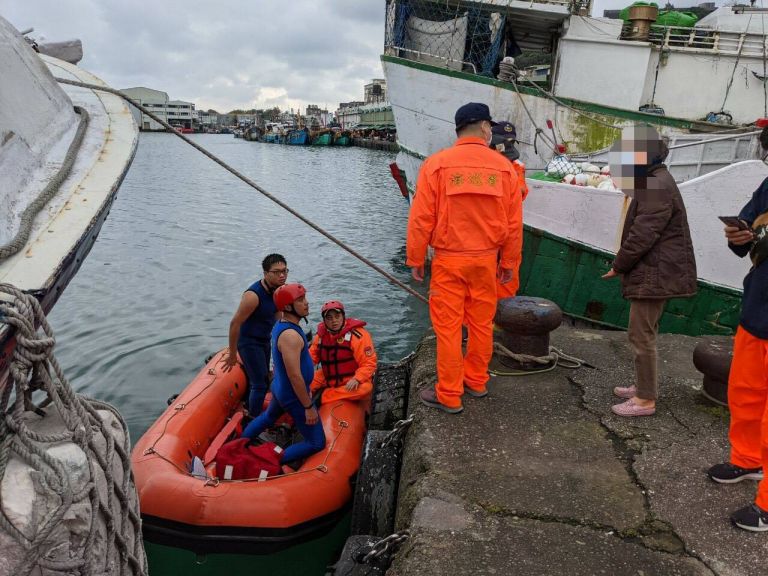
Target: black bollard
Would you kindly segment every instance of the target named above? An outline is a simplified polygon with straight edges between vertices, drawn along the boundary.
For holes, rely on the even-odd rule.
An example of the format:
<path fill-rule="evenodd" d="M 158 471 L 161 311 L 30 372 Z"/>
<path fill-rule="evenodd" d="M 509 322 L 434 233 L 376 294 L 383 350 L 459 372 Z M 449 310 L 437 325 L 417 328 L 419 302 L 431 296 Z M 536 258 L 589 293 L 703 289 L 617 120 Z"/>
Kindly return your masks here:
<path fill-rule="evenodd" d="M 733 339 L 723 340 L 714 340 L 706 339 L 698 343 L 693 352 L 693 361 L 695 366 L 703 375 L 703 383 L 702 394 L 713 402 L 723 406 L 728 406 L 728 380 L 733 353 Z"/>
<path fill-rule="evenodd" d="M 509 297 L 498 301 L 494 324 L 501 329 L 500 342 L 503 346 L 513 353 L 541 357 L 549 355 L 550 337 L 550 332 L 560 326 L 562 319 L 562 311 L 554 302 L 541 298 L 526 296 Z M 540 369 L 543 365 L 530 362 L 519 363 L 508 358 L 501 360 L 505 365 L 524 370 Z"/>

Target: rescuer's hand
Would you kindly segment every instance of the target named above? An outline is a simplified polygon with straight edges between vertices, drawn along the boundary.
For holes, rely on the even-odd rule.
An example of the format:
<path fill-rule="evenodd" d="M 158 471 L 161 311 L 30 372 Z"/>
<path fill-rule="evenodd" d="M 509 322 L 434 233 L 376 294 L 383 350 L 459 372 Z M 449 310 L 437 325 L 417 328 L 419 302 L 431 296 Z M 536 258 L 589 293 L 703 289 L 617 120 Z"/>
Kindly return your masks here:
<path fill-rule="evenodd" d="M 606 274 L 602 275 L 601 279 L 608 279 L 619 276 L 618 275 L 618 274 L 612 267 Z"/>
<path fill-rule="evenodd" d="M 224 364 L 223 368 L 222 368 L 224 372 L 230 372 L 233 367 L 237 364 L 237 354 L 227 350 L 227 356 L 223 360 Z"/>
<path fill-rule="evenodd" d="M 422 265 L 423 266 L 418 266 L 412 267 L 412 277 L 415 281 L 419 282 L 423 282 L 424 278 L 424 266 Z"/>
<path fill-rule="evenodd" d="M 359 386 L 360 384 L 358 380 L 354 378 L 352 378 L 346 383 L 345 388 L 348 391 L 352 391 L 356 390 Z"/>
<path fill-rule="evenodd" d="M 502 284 L 506 284 L 514 279 L 514 273 L 515 273 L 514 269 L 509 269 L 501 268 L 499 278 L 499 282 Z"/>
<path fill-rule="evenodd" d="M 314 406 L 310 406 L 312 407 L 305 409 L 305 421 L 307 425 L 313 425 L 317 423 L 319 418 L 317 411 Z"/>

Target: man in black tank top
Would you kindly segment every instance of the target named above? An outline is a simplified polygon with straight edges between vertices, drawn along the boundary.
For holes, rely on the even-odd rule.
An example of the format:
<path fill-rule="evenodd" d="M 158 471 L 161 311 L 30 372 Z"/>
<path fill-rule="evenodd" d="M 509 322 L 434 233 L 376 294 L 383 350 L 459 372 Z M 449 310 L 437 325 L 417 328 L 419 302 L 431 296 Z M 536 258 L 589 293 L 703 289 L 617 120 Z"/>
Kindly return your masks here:
<path fill-rule="evenodd" d="M 226 359 L 225 372 L 231 370 L 237 362 L 238 351 L 248 382 L 248 389 L 244 397 L 250 414 L 256 418 L 261 412 L 269 384 L 269 368 L 271 352 L 270 343 L 271 332 L 276 320 L 276 308 L 272 298 L 272 293 L 286 282 L 288 271 L 286 259 L 281 254 L 270 254 L 262 260 L 263 278 L 255 282 L 244 292 L 237 310 L 230 323 L 229 334 L 229 354 Z"/>

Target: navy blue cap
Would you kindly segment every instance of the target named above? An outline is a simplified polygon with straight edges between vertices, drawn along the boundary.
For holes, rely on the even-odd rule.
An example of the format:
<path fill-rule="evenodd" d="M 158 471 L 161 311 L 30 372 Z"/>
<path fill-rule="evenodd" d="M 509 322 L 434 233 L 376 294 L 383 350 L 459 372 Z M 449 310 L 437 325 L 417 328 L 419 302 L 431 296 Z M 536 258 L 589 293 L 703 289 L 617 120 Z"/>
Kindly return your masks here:
<path fill-rule="evenodd" d="M 456 129 L 459 129 L 469 124 L 485 120 L 490 122 L 493 127 L 497 124 L 492 120 L 488 106 L 484 104 L 471 102 L 460 107 L 455 114 L 455 121 Z"/>
<path fill-rule="evenodd" d="M 497 123 L 492 129 L 492 134 L 503 136 L 509 138 L 516 139 L 516 129 L 515 125 L 506 121 L 502 121 Z"/>

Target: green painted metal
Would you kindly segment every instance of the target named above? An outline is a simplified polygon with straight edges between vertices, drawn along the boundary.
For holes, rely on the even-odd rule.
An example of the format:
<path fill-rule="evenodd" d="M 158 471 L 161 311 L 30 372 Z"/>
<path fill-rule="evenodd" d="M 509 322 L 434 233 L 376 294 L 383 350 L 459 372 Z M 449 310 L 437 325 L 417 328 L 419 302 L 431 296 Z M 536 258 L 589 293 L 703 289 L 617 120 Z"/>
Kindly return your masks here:
<path fill-rule="evenodd" d="M 610 327 L 627 329 L 630 303 L 622 298 L 619 280 L 604 280 L 600 277 L 609 270 L 613 259 L 613 254 L 525 225 L 522 262 L 520 271 L 521 283 L 520 293 L 549 299 L 556 303 L 567 315 Z M 741 293 L 733 289 L 700 281 L 698 294 L 693 298 L 669 300 L 660 323 L 660 332 L 694 335 L 734 333 L 740 315 Z"/>
<path fill-rule="evenodd" d="M 227 574 L 242 575 L 322 576 L 326 573 L 326 566 L 333 563 L 339 556 L 350 529 L 350 516 L 346 515 L 331 532 L 321 538 L 269 555 L 223 554 L 212 554 L 201 556 L 186 550 L 155 544 L 145 541 L 145 550 L 147 555 L 150 574 L 160 576 L 182 574 L 186 576 L 219 576 Z"/>
<path fill-rule="evenodd" d="M 329 132 L 325 132 L 313 138 L 310 145 L 317 146 L 327 146 L 332 145 L 332 134 Z"/>
<path fill-rule="evenodd" d="M 698 129 L 706 131 L 723 130 L 721 125 L 700 121 L 694 121 L 671 117 L 655 115 L 642 112 L 611 107 L 557 96 L 557 99 L 567 105 L 585 112 L 591 112 L 603 116 L 602 120 L 609 120 L 614 117 L 652 125 L 668 126 L 685 129 Z M 447 69 L 390 55 L 380 55 L 381 62 L 388 62 L 433 73 L 488 85 L 512 92 L 516 91 L 512 84 L 494 79 L 465 72 Z M 545 97 L 540 90 L 521 83 L 517 85 L 520 93 L 540 97 Z"/>

